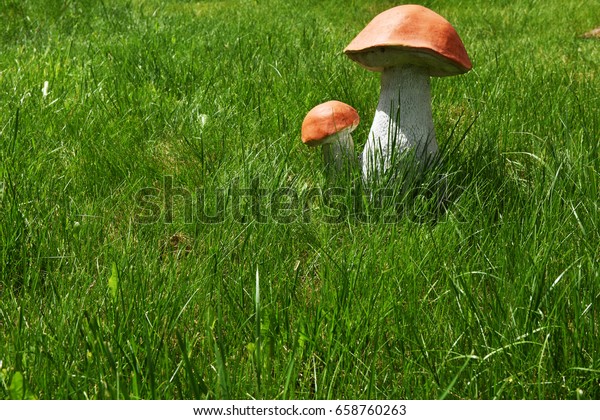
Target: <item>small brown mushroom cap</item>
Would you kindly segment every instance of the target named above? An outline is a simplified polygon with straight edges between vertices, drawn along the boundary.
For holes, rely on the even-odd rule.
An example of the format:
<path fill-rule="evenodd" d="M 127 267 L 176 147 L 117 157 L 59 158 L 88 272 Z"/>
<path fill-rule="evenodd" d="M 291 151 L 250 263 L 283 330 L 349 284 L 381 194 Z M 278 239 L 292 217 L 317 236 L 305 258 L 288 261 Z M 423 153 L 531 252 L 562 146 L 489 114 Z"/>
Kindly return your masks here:
<path fill-rule="evenodd" d="M 598 27 L 582 35 L 583 38 L 600 38 L 600 27 Z"/>
<path fill-rule="evenodd" d="M 431 76 L 447 76 L 465 73 L 471 69 L 472 65 L 461 39 L 454 28 L 446 19 L 429 9 L 419 5 L 403 5 L 389 9 L 376 16 L 350 43 L 344 51 L 348 57 L 371 71 L 383 71 L 384 68 L 402 65 L 413 65 L 427 68 Z"/>
<path fill-rule="evenodd" d="M 318 146 L 327 143 L 332 140 L 330 136 L 345 130 L 352 131 L 358 126 L 360 120 L 357 111 L 352 107 L 342 102 L 333 100 L 318 105 L 310 110 L 303 121 L 301 138 L 303 143 L 309 146 Z"/>

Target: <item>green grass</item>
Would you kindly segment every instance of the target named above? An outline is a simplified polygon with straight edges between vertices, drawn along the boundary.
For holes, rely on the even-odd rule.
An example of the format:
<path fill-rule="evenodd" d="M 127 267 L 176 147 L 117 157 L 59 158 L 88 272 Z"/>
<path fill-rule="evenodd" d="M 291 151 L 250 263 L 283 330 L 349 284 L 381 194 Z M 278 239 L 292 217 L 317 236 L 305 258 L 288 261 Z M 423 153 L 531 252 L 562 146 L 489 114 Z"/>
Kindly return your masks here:
<path fill-rule="evenodd" d="M 541 399 L 600 399 L 600 182 L 600 112 L 600 43 L 577 36 L 599 25 L 600 4 L 580 1 L 431 1 L 424 3 L 454 23 L 475 65 L 465 76 L 432 80 L 434 120 L 445 160 L 421 190 L 445 174 L 452 198 L 445 213 L 435 212 L 436 197 L 421 191 L 404 201 L 401 216 L 385 223 L 398 207 L 365 202 L 370 223 L 352 216 L 352 192 L 346 188 L 329 210 L 320 199 L 309 201 L 311 213 L 283 212 L 290 217 L 257 219 L 251 194 L 279 192 L 283 207 L 325 185 L 319 151 L 306 149 L 298 139 L 304 113 L 320 102 L 336 98 L 354 106 L 363 119 L 353 138 L 361 151 L 377 102 L 380 81 L 340 53 L 373 15 L 395 4 L 389 1 L 363 2 L 339 9 L 337 1 L 232 0 L 197 2 L 172 0 L 0 1 L 0 398 L 81 399 L 265 398 L 430 399 Z M 227 208 L 220 223 L 205 223 L 188 203 L 203 196 L 211 207 L 220 193 Z M 150 223 L 140 223 L 140 212 L 161 204 L 170 181 L 174 212 Z M 156 195 L 141 205 L 140 191 Z M 240 188 L 250 196 L 235 204 Z"/>

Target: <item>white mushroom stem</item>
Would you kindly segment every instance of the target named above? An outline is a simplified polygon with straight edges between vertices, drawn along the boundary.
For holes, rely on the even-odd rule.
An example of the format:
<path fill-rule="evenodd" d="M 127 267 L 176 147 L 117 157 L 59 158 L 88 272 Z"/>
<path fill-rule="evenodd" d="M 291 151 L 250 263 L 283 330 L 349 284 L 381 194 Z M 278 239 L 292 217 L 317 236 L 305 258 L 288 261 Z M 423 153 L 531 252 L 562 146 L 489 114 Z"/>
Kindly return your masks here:
<path fill-rule="evenodd" d="M 328 141 L 323 144 L 322 148 L 325 166 L 328 172 L 337 173 L 343 172 L 355 164 L 354 145 L 350 130 L 346 129 L 329 137 Z"/>
<path fill-rule="evenodd" d="M 434 157 L 438 149 L 434 130 L 431 106 L 430 77 L 426 69 L 415 66 L 398 66 L 384 69 L 381 76 L 381 93 L 374 119 L 362 157 L 362 165 L 363 175 L 367 181 L 371 181 L 380 174 L 386 173 L 391 169 L 398 170 L 403 153 L 410 151 L 419 163 L 426 164 Z"/>

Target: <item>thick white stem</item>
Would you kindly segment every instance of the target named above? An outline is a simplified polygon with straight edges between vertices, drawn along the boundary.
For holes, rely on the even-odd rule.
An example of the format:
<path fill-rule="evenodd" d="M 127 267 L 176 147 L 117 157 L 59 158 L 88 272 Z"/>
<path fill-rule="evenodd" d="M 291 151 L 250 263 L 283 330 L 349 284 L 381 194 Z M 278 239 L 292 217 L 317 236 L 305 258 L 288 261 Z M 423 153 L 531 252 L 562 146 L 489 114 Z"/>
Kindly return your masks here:
<path fill-rule="evenodd" d="M 363 175 L 367 181 L 372 181 L 381 174 L 386 173 L 390 170 L 400 170 L 402 155 L 406 152 L 414 153 L 417 162 L 425 164 L 435 156 L 438 148 L 435 136 L 431 108 L 431 98 L 429 76 L 425 69 L 414 66 L 386 68 L 381 74 L 381 93 L 374 119 L 362 156 L 362 165 Z"/>
<path fill-rule="evenodd" d="M 347 172 L 355 163 L 354 148 L 354 144 L 349 130 L 344 130 L 334 136 L 335 138 L 330 142 L 322 146 L 324 158 L 324 162 L 328 173 L 331 173 L 334 177 L 336 173 Z"/>

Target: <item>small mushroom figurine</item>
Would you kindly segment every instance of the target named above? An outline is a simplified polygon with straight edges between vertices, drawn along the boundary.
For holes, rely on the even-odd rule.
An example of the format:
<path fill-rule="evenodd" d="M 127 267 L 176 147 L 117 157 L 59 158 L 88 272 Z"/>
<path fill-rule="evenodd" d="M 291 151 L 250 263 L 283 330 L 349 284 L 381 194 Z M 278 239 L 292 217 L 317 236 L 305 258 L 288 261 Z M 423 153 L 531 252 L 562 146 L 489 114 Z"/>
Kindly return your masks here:
<path fill-rule="evenodd" d="M 360 120 L 357 111 L 351 106 L 339 101 L 332 100 L 316 106 L 308 112 L 303 122 L 301 135 L 303 143 L 310 147 L 321 146 L 327 173 L 332 177 L 350 169 L 355 162 L 354 149 L 354 144 L 350 133 L 358 126 Z"/>
<path fill-rule="evenodd" d="M 436 156 L 438 148 L 433 123 L 431 107 L 430 76 L 451 76 L 468 72 L 472 66 L 464 46 L 456 31 L 446 19 L 431 10 L 419 5 L 401 5 L 388 10 L 376 16 L 349 44 L 344 51 L 347 56 L 368 70 L 381 72 L 381 92 L 373 123 L 362 156 L 362 169 L 364 178 L 368 181 L 378 174 L 385 173 L 396 165 L 399 158 L 406 152 L 411 150 L 419 163 L 426 165 Z"/>

